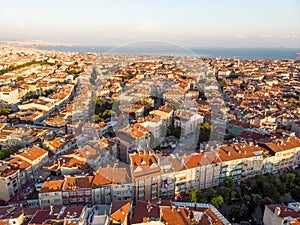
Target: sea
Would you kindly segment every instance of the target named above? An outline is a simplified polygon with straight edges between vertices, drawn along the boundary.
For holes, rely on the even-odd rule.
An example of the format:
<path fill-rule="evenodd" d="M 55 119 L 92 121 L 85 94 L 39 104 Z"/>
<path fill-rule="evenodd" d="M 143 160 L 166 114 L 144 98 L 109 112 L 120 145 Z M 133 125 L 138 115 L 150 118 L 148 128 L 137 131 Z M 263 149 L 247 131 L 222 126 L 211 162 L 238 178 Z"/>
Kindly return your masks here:
<path fill-rule="evenodd" d="M 198 48 L 185 48 L 181 46 L 165 46 L 154 44 L 153 45 L 141 46 L 126 46 L 116 47 L 82 46 L 35 46 L 36 48 L 46 50 L 54 50 L 68 52 L 93 53 L 101 54 L 108 53 L 118 54 L 133 55 L 138 55 L 179 56 L 193 57 L 210 58 L 233 58 L 245 60 L 257 60 L 262 59 L 277 60 L 281 59 L 292 60 L 300 60 L 300 48 L 210 48 L 206 47 Z"/>

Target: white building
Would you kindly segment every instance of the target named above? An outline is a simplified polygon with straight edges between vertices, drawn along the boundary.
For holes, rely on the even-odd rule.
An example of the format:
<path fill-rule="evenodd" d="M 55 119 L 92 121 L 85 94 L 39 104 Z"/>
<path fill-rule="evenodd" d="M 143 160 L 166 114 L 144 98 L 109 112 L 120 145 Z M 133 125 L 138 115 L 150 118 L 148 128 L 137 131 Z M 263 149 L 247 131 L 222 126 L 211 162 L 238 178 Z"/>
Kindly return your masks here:
<path fill-rule="evenodd" d="M 8 103 L 9 104 L 15 104 L 19 102 L 19 93 L 17 88 L 13 88 L 3 87 L 1 88 L 0 89 L 0 100 L 2 100 Z"/>
<path fill-rule="evenodd" d="M 300 203 L 295 202 L 297 203 L 291 203 L 290 202 L 288 206 L 276 205 L 266 205 L 265 208 L 263 219 L 263 224 L 267 225 L 271 225 L 294 224 L 298 224 L 298 219 L 300 216 Z"/>
<path fill-rule="evenodd" d="M 196 131 L 198 125 L 202 123 L 203 123 L 203 116 L 200 115 L 186 110 L 177 110 L 175 113 L 174 122 L 174 126 L 177 127 L 181 127 L 181 131 L 182 135 L 187 135 Z"/>

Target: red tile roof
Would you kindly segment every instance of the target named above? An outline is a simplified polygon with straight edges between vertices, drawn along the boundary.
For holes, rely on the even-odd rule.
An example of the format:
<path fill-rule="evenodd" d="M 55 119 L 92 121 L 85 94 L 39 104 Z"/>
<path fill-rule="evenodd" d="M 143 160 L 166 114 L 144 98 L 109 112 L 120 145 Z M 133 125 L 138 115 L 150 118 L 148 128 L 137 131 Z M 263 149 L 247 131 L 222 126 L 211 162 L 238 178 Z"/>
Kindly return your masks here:
<path fill-rule="evenodd" d="M 132 224 L 140 223 L 149 221 L 150 220 L 155 220 L 160 219 L 160 210 L 159 206 L 152 204 L 149 202 L 141 201 L 137 201 L 135 210 L 134 211 L 132 220 Z"/>
<path fill-rule="evenodd" d="M 111 207 L 111 211 L 110 216 L 113 220 L 117 221 L 121 224 L 123 224 L 125 222 L 126 216 L 127 218 L 130 212 L 131 204 L 131 202 L 129 201 L 121 201 L 117 202 L 112 202 Z"/>

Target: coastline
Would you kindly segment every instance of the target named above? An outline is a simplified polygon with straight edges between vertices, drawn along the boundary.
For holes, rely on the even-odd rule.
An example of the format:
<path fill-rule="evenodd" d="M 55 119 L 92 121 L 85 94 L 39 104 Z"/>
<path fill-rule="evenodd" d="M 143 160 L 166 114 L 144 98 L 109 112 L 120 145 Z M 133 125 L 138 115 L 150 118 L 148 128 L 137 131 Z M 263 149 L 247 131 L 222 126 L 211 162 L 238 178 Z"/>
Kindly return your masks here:
<path fill-rule="evenodd" d="M 40 45 L 31 47 L 43 50 L 53 50 L 67 52 L 94 53 L 100 54 L 107 53 L 111 53 L 129 55 L 154 55 L 163 56 L 161 55 L 170 56 L 183 56 L 185 57 L 198 56 L 201 58 L 234 58 L 244 60 L 300 60 L 297 57 L 300 51 L 300 49 L 296 48 L 235 48 L 219 48 L 221 47 L 213 48 L 206 47 L 198 48 L 187 48 L 185 49 L 176 47 L 172 48 L 168 47 L 162 48 L 136 47 L 127 46 L 129 47 L 114 47 L 92 46 L 44 46 Z"/>

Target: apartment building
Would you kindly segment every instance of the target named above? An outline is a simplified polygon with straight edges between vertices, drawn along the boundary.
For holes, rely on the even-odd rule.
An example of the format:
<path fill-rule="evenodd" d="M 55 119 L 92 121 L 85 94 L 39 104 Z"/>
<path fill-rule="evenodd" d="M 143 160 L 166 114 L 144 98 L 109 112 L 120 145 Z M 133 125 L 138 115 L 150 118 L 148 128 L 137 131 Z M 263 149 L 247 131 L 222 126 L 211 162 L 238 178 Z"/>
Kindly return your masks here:
<path fill-rule="evenodd" d="M 252 143 L 241 143 L 239 144 L 234 144 L 230 146 L 221 146 L 218 150 L 218 155 L 221 161 L 221 165 L 220 182 L 222 182 L 224 178 L 229 176 L 233 178 L 237 183 L 242 179 L 252 177 L 258 174 L 261 174 L 264 163 L 264 158 L 266 150 Z"/>
<path fill-rule="evenodd" d="M 146 118 L 146 120 L 145 121 L 140 123 L 142 126 L 150 130 L 151 133 L 155 139 L 157 139 L 164 136 L 164 131 L 166 131 L 166 128 L 164 123 L 162 119 L 158 117 L 153 117 L 155 118 Z"/>
<path fill-rule="evenodd" d="M 62 192 L 61 192 L 63 184 L 64 184 L 64 180 L 51 180 L 49 181 L 45 181 L 42 186 L 41 189 L 38 194 L 39 198 L 40 207 L 43 207 L 53 205 L 51 206 L 57 205 L 61 205 L 63 204 L 62 199 Z"/>
<path fill-rule="evenodd" d="M 121 130 L 116 132 L 116 140 L 118 141 L 119 153 L 119 158 L 124 162 L 129 163 L 129 152 L 134 149 L 139 148 L 145 148 L 149 146 L 150 146 L 150 130 L 143 126 L 139 124 L 135 124 L 133 125 L 129 125 Z"/>
<path fill-rule="evenodd" d="M 67 175 L 69 176 L 65 176 L 64 182 L 62 188 L 62 201 L 64 205 L 75 204 L 84 204 L 84 205 L 93 203 L 92 202 L 92 184 L 93 176 L 80 175 L 76 176 L 71 176 Z"/>
<path fill-rule="evenodd" d="M 154 200 L 159 198 L 160 176 L 162 173 L 159 165 L 158 164 L 157 160 L 153 151 L 149 151 L 145 150 L 146 151 L 135 152 L 130 155 L 131 174 L 132 174 L 134 196 L 136 200 Z"/>
<path fill-rule="evenodd" d="M 82 128 L 82 135 L 89 137 L 93 137 L 97 138 L 101 137 L 106 133 L 108 129 L 107 125 L 103 122 L 102 122 L 95 124 L 89 123 L 85 123 Z"/>
<path fill-rule="evenodd" d="M 269 205 L 265 205 L 265 208 L 263 218 L 263 223 L 266 225 L 277 225 L 288 224 L 292 225 L 295 224 L 299 224 L 300 210 L 300 203 L 298 202 L 292 202 L 294 203 L 289 203 L 288 206 L 277 205 L 275 204 Z"/>
<path fill-rule="evenodd" d="M 50 206 L 50 208 L 42 209 L 38 209 L 32 217 L 28 223 L 30 225 L 34 225 L 51 224 L 56 223 L 78 225 L 84 225 L 85 223 L 85 218 L 87 210 L 87 206 Z"/>
<path fill-rule="evenodd" d="M 1 87 L 0 90 L 0 100 L 1 100 L 11 105 L 11 104 L 15 104 L 19 102 L 20 101 L 19 96 L 19 90 L 16 88 L 5 87 Z"/>
<path fill-rule="evenodd" d="M 19 157 L 15 157 L 10 160 L 9 159 L 8 166 L 12 168 L 17 168 L 19 171 L 19 177 L 20 183 L 21 185 L 25 185 L 28 181 L 32 181 L 34 174 L 33 168 L 32 164 L 26 161 Z"/>
<path fill-rule="evenodd" d="M 155 110 L 149 112 L 150 115 L 156 116 L 162 119 L 166 125 L 166 126 L 170 126 L 173 122 L 173 118 L 174 110 L 172 108 L 165 106 L 161 106 L 159 109 Z"/>
<path fill-rule="evenodd" d="M 110 217 L 112 225 L 128 225 L 130 224 L 130 220 L 132 203 L 131 201 L 121 201 L 117 202 L 112 202 L 111 204 Z"/>
<path fill-rule="evenodd" d="M 5 163 L 1 163 L 0 166 L 0 198 L 5 201 L 7 201 L 13 197 L 21 188 L 20 173 L 18 166 L 12 166 Z"/>
<path fill-rule="evenodd" d="M 19 208 L 16 208 L 12 206 L 7 206 L 5 207 L 1 207 L 0 210 L 0 224 L 5 225 L 22 225 L 24 221 L 25 217 L 25 213 L 23 209 Z"/>
<path fill-rule="evenodd" d="M 138 201 L 134 210 L 132 219 L 131 224 L 141 225 L 145 225 L 149 224 L 154 225 L 159 225 L 163 224 L 176 225 L 180 224 L 184 225 L 199 224 L 211 224 L 230 225 L 230 222 L 213 206 L 209 204 L 205 204 L 185 202 L 158 201 L 150 202 L 152 201 Z"/>
<path fill-rule="evenodd" d="M 263 147 L 269 151 L 269 160 L 273 165 L 273 171 L 283 171 L 283 170 L 288 168 L 292 168 L 298 165 L 299 165 L 300 143 L 300 139 L 296 137 L 290 137 L 286 139 L 277 139 L 273 141 L 269 142 L 261 143 L 260 141 L 259 145 Z"/>
<path fill-rule="evenodd" d="M 123 168 L 118 165 L 110 166 L 109 165 L 105 168 L 99 168 L 97 172 L 94 177 L 92 184 L 93 190 L 93 202 L 99 204 L 109 204 L 113 201 L 121 201 L 130 200 L 133 198 L 132 183 L 130 172 L 129 168 L 123 167 Z"/>
<path fill-rule="evenodd" d="M 12 157 L 17 157 L 31 164 L 32 166 L 33 173 L 34 175 L 38 173 L 42 166 L 47 163 L 49 159 L 48 155 L 48 151 L 45 150 L 37 146 L 34 146 L 24 151 L 20 154 L 18 154 Z"/>
<path fill-rule="evenodd" d="M 175 111 L 174 122 L 174 127 L 181 127 L 181 134 L 184 135 L 188 135 L 196 131 L 198 125 L 202 123 L 203 123 L 203 121 L 204 117 L 200 115 L 187 110 L 181 110 L 181 109 Z"/>

